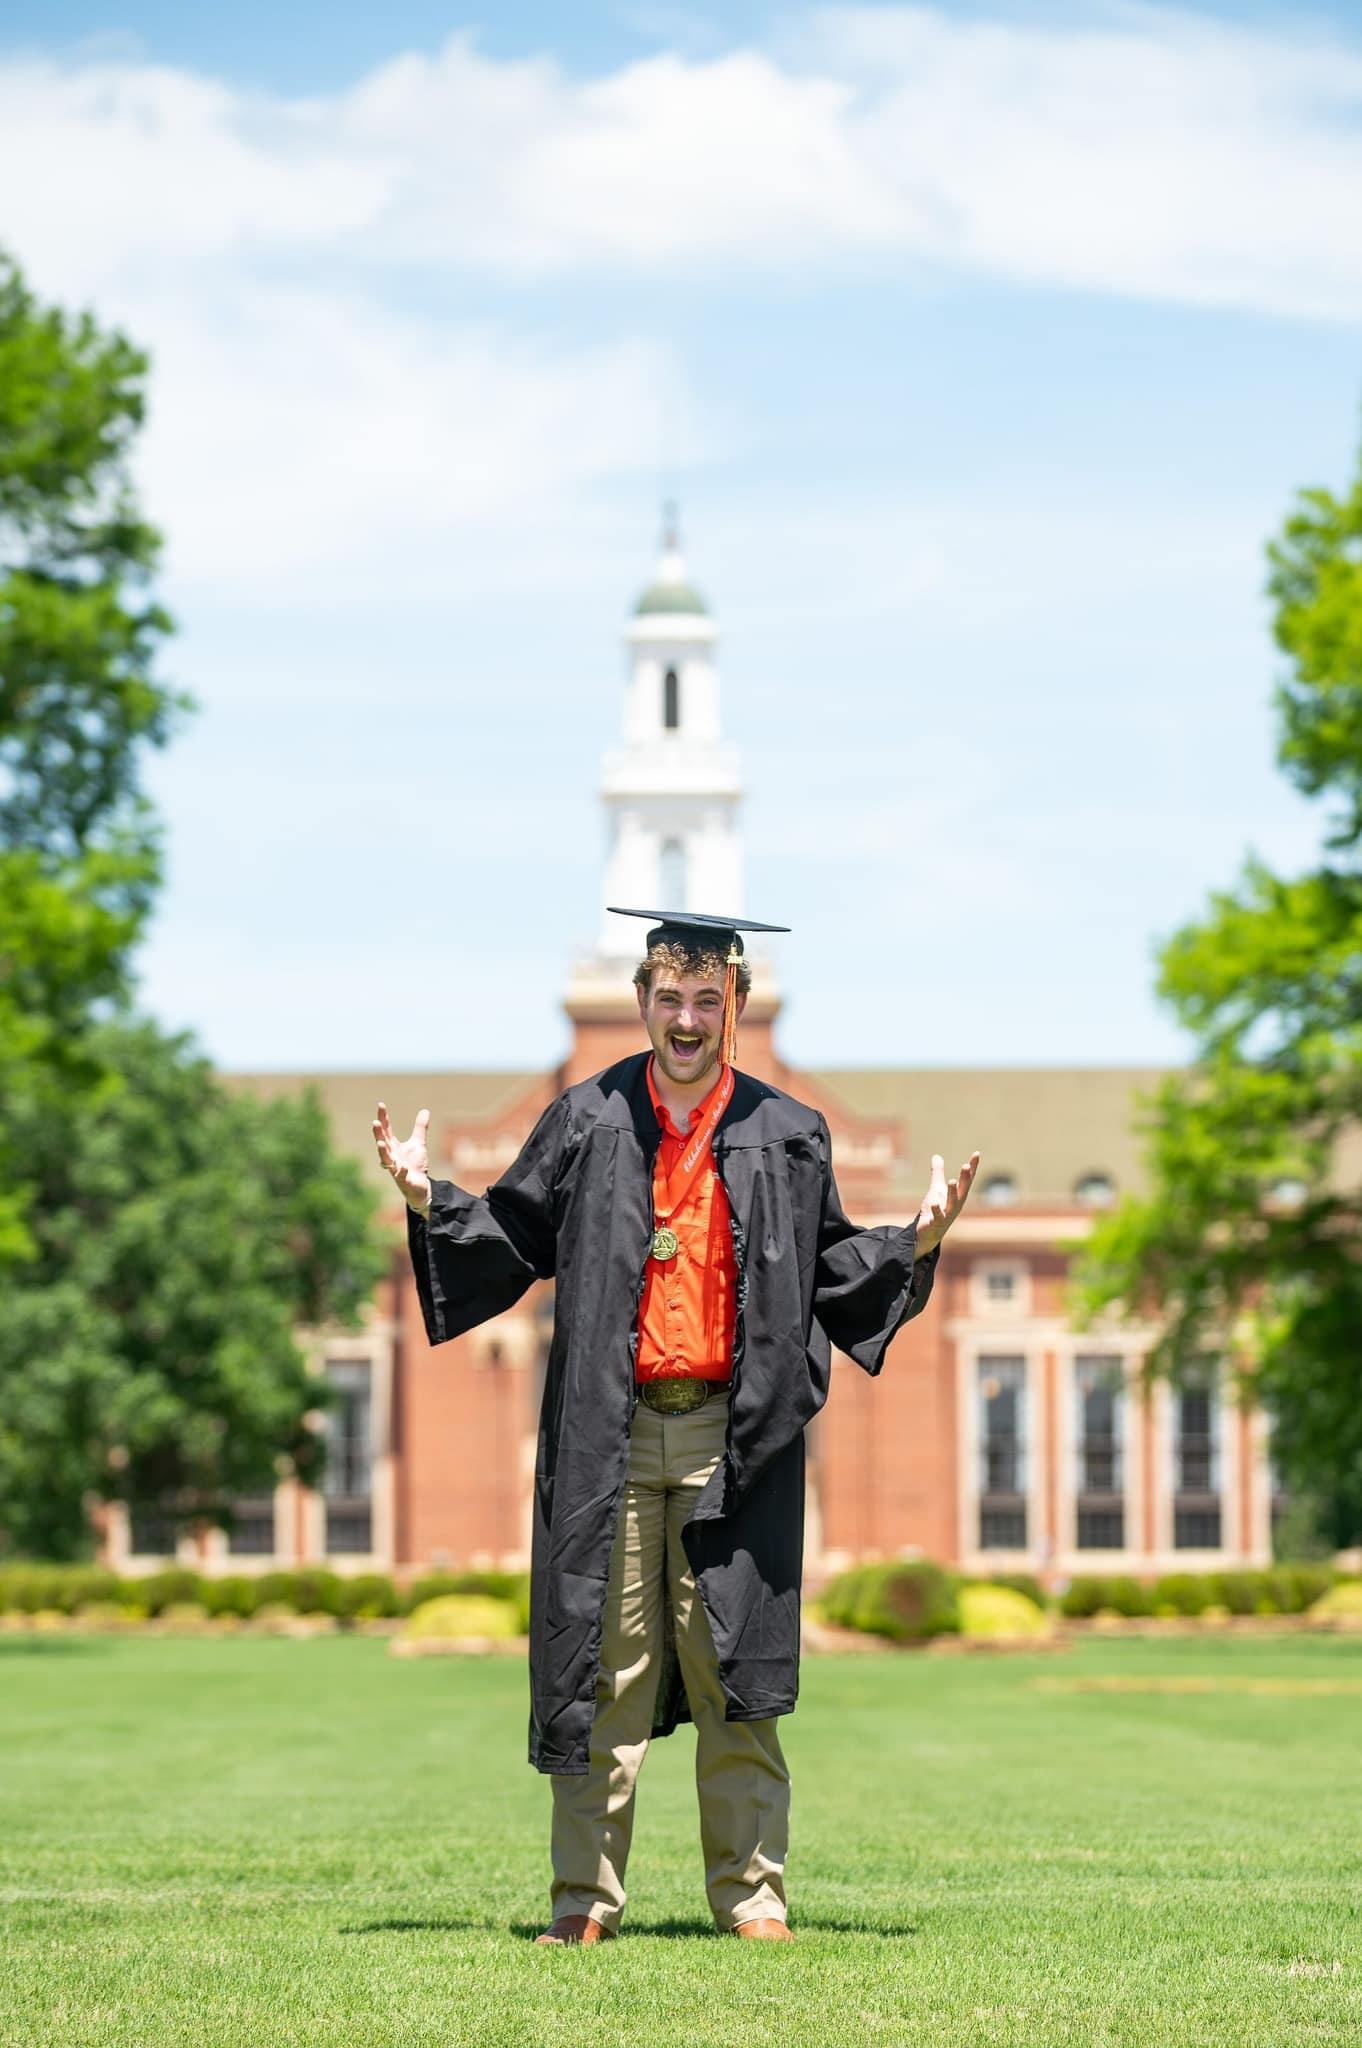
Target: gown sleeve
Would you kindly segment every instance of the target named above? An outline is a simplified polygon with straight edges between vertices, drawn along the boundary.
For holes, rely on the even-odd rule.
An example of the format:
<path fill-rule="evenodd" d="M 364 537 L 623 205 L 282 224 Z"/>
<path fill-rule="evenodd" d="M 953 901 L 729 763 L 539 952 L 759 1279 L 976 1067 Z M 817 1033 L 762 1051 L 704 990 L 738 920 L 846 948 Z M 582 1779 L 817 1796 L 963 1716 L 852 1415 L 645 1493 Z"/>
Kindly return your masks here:
<path fill-rule="evenodd" d="M 823 1204 L 815 1278 L 814 1313 L 832 1344 L 873 1376 L 880 1371 L 888 1345 L 899 1328 L 923 1309 L 929 1298 L 941 1249 L 939 1245 L 921 1259 L 915 1258 L 916 1224 L 859 1228 L 844 1213 L 831 1166 L 829 1132 L 820 1118 L 825 1167 Z"/>
<path fill-rule="evenodd" d="M 408 1243 L 428 1340 L 433 1345 L 453 1338 L 511 1307 L 534 1281 L 553 1277 L 556 1261 L 556 1190 L 570 1143 L 566 1098 L 559 1097 L 542 1115 L 515 1161 L 482 1198 L 469 1194 L 448 1180 L 433 1179 L 431 1211 L 426 1219 L 408 1211 Z"/>

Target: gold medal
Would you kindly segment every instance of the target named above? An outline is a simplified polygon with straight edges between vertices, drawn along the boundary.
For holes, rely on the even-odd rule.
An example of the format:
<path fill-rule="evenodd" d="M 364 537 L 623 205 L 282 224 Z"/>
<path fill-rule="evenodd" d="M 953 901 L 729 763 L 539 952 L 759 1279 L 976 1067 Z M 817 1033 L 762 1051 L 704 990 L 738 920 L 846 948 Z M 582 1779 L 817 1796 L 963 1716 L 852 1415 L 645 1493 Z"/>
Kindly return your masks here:
<path fill-rule="evenodd" d="M 659 1225 L 655 1230 L 650 1255 L 657 1260 L 664 1261 L 675 1257 L 679 1249 L 679 1240 L 675 1232 L 666 1225 Z"/>

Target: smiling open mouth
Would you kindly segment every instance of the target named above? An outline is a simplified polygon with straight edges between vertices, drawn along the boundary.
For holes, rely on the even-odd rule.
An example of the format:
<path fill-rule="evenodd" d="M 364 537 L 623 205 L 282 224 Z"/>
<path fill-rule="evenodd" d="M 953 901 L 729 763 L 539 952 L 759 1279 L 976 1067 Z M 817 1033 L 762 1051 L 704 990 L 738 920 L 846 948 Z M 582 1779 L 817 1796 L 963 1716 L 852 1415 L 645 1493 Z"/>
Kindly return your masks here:
<path fill-rule="evenodd" d="M 669 1045 L 674 1055 L 681 1060 L 693 1059 L 702 1049 L 705 1040 L 699 1035 L 670 1034 Z"/>

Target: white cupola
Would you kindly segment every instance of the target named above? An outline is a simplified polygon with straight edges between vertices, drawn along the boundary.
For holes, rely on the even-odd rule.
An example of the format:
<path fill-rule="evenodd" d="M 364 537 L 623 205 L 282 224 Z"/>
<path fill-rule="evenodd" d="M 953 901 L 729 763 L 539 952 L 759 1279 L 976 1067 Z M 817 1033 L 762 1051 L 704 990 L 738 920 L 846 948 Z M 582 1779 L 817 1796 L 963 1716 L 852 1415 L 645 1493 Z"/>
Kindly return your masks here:
<path fill-rule="evenodd" d="M 625 629 L 626 671 L 622 743 L 604 756 L 601 790 L 609 833 L 603 901 L 665 911 L 700 911 L 739 914 L 742 909 L 741 847 L 738 828 L 741 787 L 737 752 L 722 741 L 716 656 L 718 631 L 689 577 L 681 550 L 674 506 L 665 508 L 662 549 L 653 579 L 643 592 Z M 637 953 L 639 932 L 635 922 L 610 916 L 603 908 L 600 941 L 602 959 L 625 959 Z"/>

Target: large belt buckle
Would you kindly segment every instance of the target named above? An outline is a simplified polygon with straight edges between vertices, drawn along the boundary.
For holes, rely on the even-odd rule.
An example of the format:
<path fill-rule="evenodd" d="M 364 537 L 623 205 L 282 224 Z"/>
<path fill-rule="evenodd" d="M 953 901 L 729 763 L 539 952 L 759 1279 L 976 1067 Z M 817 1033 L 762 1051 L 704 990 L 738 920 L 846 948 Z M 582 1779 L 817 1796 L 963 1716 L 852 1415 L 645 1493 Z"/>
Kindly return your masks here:
<path fill-rule="evenodd" d="M 706 1403 L 710 1393 L 710 1383 L 690 1376 L 649 1380 L 640 1387 L 640 1398 L 656 1412 L 666 1415 L 682 1414 L 692 1412 Z"/>

